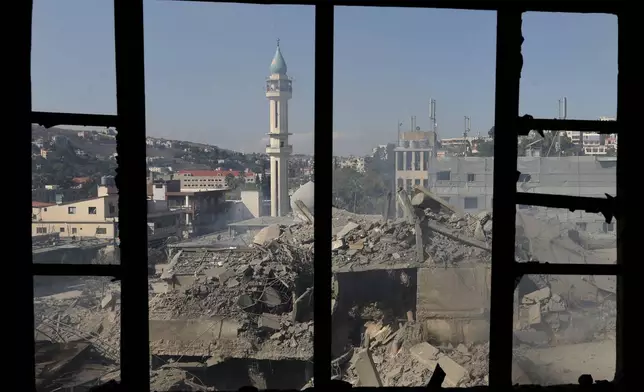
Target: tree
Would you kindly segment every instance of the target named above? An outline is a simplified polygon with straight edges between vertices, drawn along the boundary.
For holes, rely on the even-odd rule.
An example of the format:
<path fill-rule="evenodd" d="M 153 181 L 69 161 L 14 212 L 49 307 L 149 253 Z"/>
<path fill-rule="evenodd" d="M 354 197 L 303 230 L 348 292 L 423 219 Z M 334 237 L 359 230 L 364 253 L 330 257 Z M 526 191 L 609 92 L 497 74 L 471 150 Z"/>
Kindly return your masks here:
<path fill-rule="evenodd" d="M 494 153 L 494 141 L 479 141 L 477 144 L 477 152 L 475 155 L 479 157 L 493 157 Z"/>

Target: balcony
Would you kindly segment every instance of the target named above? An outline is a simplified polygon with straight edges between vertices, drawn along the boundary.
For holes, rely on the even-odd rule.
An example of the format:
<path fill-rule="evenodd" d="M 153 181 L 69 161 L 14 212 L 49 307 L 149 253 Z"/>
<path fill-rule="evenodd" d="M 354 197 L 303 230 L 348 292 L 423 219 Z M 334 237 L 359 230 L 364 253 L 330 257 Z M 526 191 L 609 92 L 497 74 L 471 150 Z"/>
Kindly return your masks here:
<path fill-rule="evenodd" d="M 270 155 L 273 154 L 277 155 L 278 154 L 282 153 L 283 154 L 292 154 L 293 150 L 293 146 L 291 145 L 286 145 L 282 147 L 277 147 L 269 145 L 266 145 L 266 153 Z"/>

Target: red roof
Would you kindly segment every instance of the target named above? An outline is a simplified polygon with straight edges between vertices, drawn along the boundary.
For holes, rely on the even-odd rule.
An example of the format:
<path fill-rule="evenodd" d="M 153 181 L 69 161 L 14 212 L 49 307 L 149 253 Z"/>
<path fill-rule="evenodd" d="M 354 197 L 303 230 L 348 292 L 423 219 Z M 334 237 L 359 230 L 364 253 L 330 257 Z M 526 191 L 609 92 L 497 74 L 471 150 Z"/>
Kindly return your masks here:
<path fill-rule="evenodd" d="M 49 203 L 37 201 L 32 201 L 32 207 L 37 208 L 46 207 L 56 205 L 53 203 Z"/>
<path fill-rule="evenodd" d="M 76 177 L 72 179 L 72 183 L 73 182 L 77 184 L 83 184 L 88 182 L 92 179 L 89 177 Z"/>
<path fill-rule="evenodd" d="M 192 176 L 209 177 L 215 177 L 232 175 L 236 177 L 240 176 L 241 172 L 232 170 L 224 171 L 226 170 L 181 170 L 177 173 L 182 174 L 191 174 Z M 255 173 L 251 172 L 247 172 L 243 174 L 247 177 L 255 176 Z"/>

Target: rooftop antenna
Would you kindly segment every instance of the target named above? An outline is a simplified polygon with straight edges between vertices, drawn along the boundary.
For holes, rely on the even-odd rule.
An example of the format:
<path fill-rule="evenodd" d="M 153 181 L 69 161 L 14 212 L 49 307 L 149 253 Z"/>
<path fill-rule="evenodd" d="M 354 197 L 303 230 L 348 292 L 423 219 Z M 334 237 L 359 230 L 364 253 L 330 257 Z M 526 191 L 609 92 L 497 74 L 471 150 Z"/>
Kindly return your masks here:
<path fill-rule="evenodd" d="M 430 130 L 435 132 L 436 130 L 436 100 L 432 98 L 430 100 L 430 110 L 429 114 L 430 122 Z"/>
<path fill-rule="evenodd" d="M 471 130 L 471 118 L 468 116 L 464 116 L 464 129 L 463 136 L 464 148 L 463 155 L 467 157 L 467 148 L 468 144 L 467 140 L 467 136 Z"/>

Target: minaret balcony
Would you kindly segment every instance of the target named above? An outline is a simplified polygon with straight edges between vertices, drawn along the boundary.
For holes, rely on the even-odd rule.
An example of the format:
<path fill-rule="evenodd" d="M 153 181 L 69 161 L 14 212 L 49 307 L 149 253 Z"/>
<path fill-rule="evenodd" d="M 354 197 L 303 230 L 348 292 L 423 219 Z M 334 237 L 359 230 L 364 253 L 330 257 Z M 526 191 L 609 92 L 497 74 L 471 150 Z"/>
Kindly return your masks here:
<path fill-rule="evenodd" d="M 293 150 L 293 146 L 291 145 L 285 145 L 281 147 L 277 147 L 269 145 L 266 145 L 266 153 L 270 155 L 291 154 L 292 154 Z"/>

